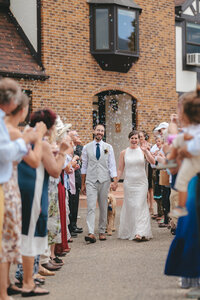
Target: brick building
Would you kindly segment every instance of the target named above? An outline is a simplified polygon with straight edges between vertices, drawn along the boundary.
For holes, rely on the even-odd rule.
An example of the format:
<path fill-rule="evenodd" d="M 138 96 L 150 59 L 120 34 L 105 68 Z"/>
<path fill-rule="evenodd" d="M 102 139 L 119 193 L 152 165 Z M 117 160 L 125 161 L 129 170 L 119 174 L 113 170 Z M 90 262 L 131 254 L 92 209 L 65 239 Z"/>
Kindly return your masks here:
<path fill-rule="evenodd" d="M 71 123 L 79 132 L 84 142 L 90 141 L 92 137 L 92 124 L 98 119 L 106 123 L 107 131 L 107 141 L 118 145 L 118 153 L 127 143 L 126 136 L 132 127 L 141 128 L 149 132 L 161 121 L 168 121 L 170 113 L 175 111 L 177 99 L 176 86 L 175 41 L 175 7 L 174 0 L 149 1 L 145 0 L 114 0 L 102 1 L 72 0 L 0 0 L 0 75 L 17 78 L 24 89 L 29 91 L 32 96 L 32 110 L 47 107 L 54 109 L 66 122 Z M 122 51 L 122 55 L 113 60 L 113 64 L 118 64 L 129 65 L 129 70 L 118 67 L 117 71 L 103 70 L 100 62 L 91 51 L 91 44 L 94 37 L 90 35 L 90 28 L 94 23 L 90 22 L 92 17 L 90 7 L 118 7 L 122 13 L 116 21 L 126 27 L 126 22 L 123 16 L 123 9 L 132 11 L 135 7 L 139 19 L 135 24 L 137 50 L 133 56 Z M 105 28 L 102 21 L 99 35 Z M 126 57 L 132 62 L 126 64 Z M 111 16 L 109 13 L 109 22 L 113 21 Z M 134 14 L 127 14 L 128 18 Z M 99 60 L 104 61 L 101 56 Z M 95 33 L 98 34 L 98 27 Z M 117 35 L 113 35 L 114 40 Z"/>

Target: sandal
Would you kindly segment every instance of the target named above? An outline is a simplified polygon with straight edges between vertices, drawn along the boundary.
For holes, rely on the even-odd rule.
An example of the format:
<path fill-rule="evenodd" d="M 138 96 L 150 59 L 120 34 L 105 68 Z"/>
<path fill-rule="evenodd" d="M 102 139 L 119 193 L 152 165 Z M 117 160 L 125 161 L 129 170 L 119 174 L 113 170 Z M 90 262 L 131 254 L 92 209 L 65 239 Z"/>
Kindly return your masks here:
<path fill-rule="evenodd" d="M 46 290 L 40 289 L 43 290 L 43 292 L 41 291 L 42 292 L 37 292 L 38 287 L 39 288 L 36 284 L 32 290 L 28 292 L 24 291 L 21 292 L 22 297 L 27 297 L 40 296 L 49 294 L 49 291 Z"/>
<path fill-rule="evenodd" d="M 7 289 L 7 292 L 8 296 L 16 295 L 21 293 L 21 289 L 14 284 L 15 285 L 12 284 L 11 283 Z"/>
<path fill-rule="evenodd" d="M 143 242 L 148 241 L 149 241 L 149 238 L 148 238 L 144 236 L 142 236 L 142 241 L 145 241 Z"/>
<path fill-rule="evenodd" d="M 34 282 L 36 285 L 44 285 L 45 284 L 45 280 L 44 279 L 36 278 L 35 277 Z"/>
<path fill-rule="evenodd" d="M 105 241 L 106 240 L 106 236 L 102 233 L 100 233 L 99 236 L 99 240 L 101 241 Z"/>
<path fill-rule="evenodd" d="M 18 287 L 18 288 L 22 288 L 23 283 L 23 279 L 21 279 L 15 278 L 15 280 L 14 285 Z"/>
<path fill-rule="evenodd" d="M 96 239 L 94 235 L 92 234 L 88 234 L 88 236 L 85 236 L 85 241 L 91 243 L 95 243 L 96 241 Z"/>
<path fill-rule="evenodd" d="M 57 257 L 52 258 L 54 257 L 50 257 L 51 262 L 56 264 L 57 265 L 63 266 L 64 264 L 63 260 L 56 256 Z"/>
<path fill-rule="evenodd" d="M 135 239 L 137 242 L 141 242 L 142 241 L 142 237 L 139 235 L 135 235 Z"/>
<path fill-rule="evenodd" d="M 38 278 L 44 280 L 45 280 L 45 276 L 41 276 L 38 272 L 36 275 L 35 273 L 33 277 L 36 278 Z"/>
<path fill-rule="evenodd" d="M 38 273 L 43 276 L 54 276 L 55 274 L 55 272 L 47 270 L 47 269 L 41 266 L 40 265 Z"/>

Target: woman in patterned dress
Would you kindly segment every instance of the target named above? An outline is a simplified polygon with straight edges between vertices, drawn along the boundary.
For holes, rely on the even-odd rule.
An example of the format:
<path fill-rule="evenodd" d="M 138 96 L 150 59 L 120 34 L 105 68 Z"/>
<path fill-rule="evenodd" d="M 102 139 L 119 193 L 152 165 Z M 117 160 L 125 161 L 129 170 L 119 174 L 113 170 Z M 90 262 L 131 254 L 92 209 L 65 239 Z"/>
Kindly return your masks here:
<path fill-rule="evenodd" d="M 0 277 L 2 278 L 0 288 L 3 291 L 7 289 L 8 295 L 4 295 L 3 299 L 10 299 L 12 298 L 7 296 L 20 293 L 20 290 L 15 287 L 16 286 L 10 284 L 9 274 L 10 264 L 13 263 L 17 263 L 21 262 L 21 199 L 19 190 L 18 186 L 17 169 L 17 161 L 13 165 L 13 170 L 11 179 L 6 183 L 3 186 L 5 201 L 4 220 L 3 224 L 2 245 L 2 251 L 0 254 L 0 263 L 3 267 L 0 272 Z M 10 116 L 6 118 L 5 122 L 12 141 L 22 136 L 21 132 L 16 128 L 19 122 L 24 121 L 28 112 L 29 98 L 24 94 L 22 94 L 21 99 L 21 104 L 12 112 Z M 41 150 L 41 140 L 46 130 L 46 126 L 44 124 L 40 124 L 37 129 L 38 134 L 38 138 L 35 143 L 35 147 L 34 151 L 30 151 L 26 157 L 27 163 L 30 158 L 30 163 L 32 163 L 38 159 L 38 155 Z"/>

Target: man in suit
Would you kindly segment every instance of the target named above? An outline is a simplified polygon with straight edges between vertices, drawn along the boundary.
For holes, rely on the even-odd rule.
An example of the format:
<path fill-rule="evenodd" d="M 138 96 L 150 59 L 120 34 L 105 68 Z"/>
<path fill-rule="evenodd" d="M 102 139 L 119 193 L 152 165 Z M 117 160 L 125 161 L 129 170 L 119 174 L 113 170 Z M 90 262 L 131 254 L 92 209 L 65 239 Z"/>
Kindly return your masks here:
<path fill-rule="evenodd" d="M 107 221 L 107 202 L 108 194 L 110 186 L 111 178 L 113 178 L 113 182 L 110 187 L 115 191 L 117 187 L 117 173 L 115 160 L 113 148 L 110 144 L 103 142 L 103 138 L 105 130 L 104 126 L 99 124 L 96 127 L 94 131 L 94 140 L 83 147 L 82 156 L 82 167 L 81 171 L 82 177 L 82 188 L 81 186 L 82 193 L 87 195 L 87 206 L 88 210 L 87 215 L 87 225 L 89 234 L 85 238 L 86 242 L 95 243 L 96 239 L 94 234 L 95 224 L 95 214 L 96 202 L 98 198 L 98 201 L 100 214 L 99 215 L 99 240 L 102 241 L 106 240 L 105 233 Z"/>

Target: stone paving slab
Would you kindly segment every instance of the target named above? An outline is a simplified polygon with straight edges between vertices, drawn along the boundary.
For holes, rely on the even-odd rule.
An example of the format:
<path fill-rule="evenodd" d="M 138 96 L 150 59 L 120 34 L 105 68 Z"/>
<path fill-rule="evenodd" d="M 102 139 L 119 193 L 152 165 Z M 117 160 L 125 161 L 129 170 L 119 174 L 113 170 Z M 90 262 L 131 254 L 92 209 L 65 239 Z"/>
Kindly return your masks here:
<path fill-rule="evenodd" d="M 57 299 L 76 300 L 162 300 L 185 299 L 186 290 L 183 290 L 178 287 L 178 279 L 175 277 L 168 277 L 163 275 L 163 271 L 167 253 L 173 237 L 171 235 L 168 229 L 164 228 L 158 228 L 156 221 L 152 221 L 152 227 L 154 238 L 148 242 L 138 243 L 133 241 L 119 240 L 116 232 L 104 242 L 99 240 L 94 244 L 87 245 L 84 240 L 84 236 L 87 232 L 85 221 L 87 211 L 84 208 L 79 211 L 81 218 L 77 223 L 84 228 L 84 232 L 77 237 L 71 245 L 71 252 L 64 258 L 65 266 L 52 277 L 47 277 L 45 287 L 50 290 L 50 295 L 47 296 L 33 297 L 33 299 L 44 299 L 53 300 Z M 116 227 L 118 228 L 119 224 L 120 208 L 117 208 Z M 20 299 L 20 296 L 14 296 L 15 299 Z M 96 224 L 98 220 L 96 217 Z"/>

